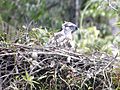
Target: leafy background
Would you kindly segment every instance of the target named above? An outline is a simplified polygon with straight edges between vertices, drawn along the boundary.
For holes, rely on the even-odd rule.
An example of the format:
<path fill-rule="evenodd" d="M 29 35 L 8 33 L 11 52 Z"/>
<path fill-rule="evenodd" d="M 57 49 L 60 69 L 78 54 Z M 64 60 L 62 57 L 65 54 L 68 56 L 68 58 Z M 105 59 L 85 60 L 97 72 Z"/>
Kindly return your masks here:
<path fill-rule="evenodd" d="M 31 44 L 31 42 L 38 44 L 41 46 L 43 46 L 53 34 L 55 32 L 59 31 L 61 27 L 61 24 L 65 21 L 70 21 L 77 24 L 79 26 L 79 30 L 74 34 L 74 39 L 73 43 L 74 43 L 78 51 L 85 53 L 86 52 L 90 52 L 96 50 L 100 51 L 104 51 L 112 54 L 113 49 L 117 50 L 117 54 L 119 50 L 119 42 L 120 44 L 119 37 L 119 29 L 120 31 L 119 24 L 119 15 L 120 7 L 119 9 L 120 1 L 118 0 L 109 0 L 111 1 L 103 0 L 98 0 L 100 1 L 94 0 L 85 0 L 87 1 L 81 0 L 75 0 L 77 1 L 69 0 L 66 1 L 62 0 L 8 0 L 1 0 L 0 7 L 0 40 L 6 42 L 17 42 L 27 44 Z"/>

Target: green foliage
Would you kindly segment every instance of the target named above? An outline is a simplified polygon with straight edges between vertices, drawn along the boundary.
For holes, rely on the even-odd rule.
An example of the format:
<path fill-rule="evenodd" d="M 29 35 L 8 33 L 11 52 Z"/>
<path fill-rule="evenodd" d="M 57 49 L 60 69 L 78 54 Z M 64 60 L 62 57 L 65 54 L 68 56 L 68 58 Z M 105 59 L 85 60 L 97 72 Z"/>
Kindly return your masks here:
<path fill-rule="evenodd" d="M 109 46 L 113 43 L 113 40 L 115 40 L 114 37 L 110 36 L 108 36 L 104 38 L 100 38 L 100 34 L 101 34 L 99 30 L 97 30 L 95 26 L 93 27 L 89 27 L 85 29 L 80 29 L 81 39 L 75 36 L 75 40 L 78 48 L 78 51 L 85 53 L 86 52 L 100 51 L 104 52 L 111 53 L 111 50 Z M 78 32 L 77 32 L 78 34 L 80 33 Z"/>
<path fill-rule="evenodd" d="M 46 10 L 45 0 L 34 0 L 36 1 L 30 0 L 23 0 L 15 1 L 1 0 L 1 4 L 0 7 L 2 10 L 2 11 L 1 15 L 3 20 L 13 25 L 18 24 L 19 24 L 19 25 L 24 23 L 26 22 L 30 22 L 32 20 L 36 20 L 41 19 L 41 18 L 44 14 Z"/>
<path fill-rule="evenodd" d="M 5 41 L 5 38 L 6 34 L 2 32 L 0 32 L 0 41 Z"/>
<path fill-rule="evenodd" d="M 109 24 L 109 20 L 110 22 L 111 18 L 115 17 L 119 19 L 118 14 L 120 13 L 118 12 L 111 7 L 109 5 L 109 0 L 108 2 L 103 0 L 98 0 L 100 1 L 94 0 L 89 0 L 87 1 L 89 2 L 85 3 L 85 7 L 84 8 L 81 12 L 80 25 L 80 27 L 84 27 L 88 28 L 86 27 L 91 27 L 95 25 L 97 28 L 98 29 L 99 29 L 102 34 L 101 33 L 101 37 L 106 37 L 104 36 L 112 34 L 110 32 L 111 28 L 110 30 L 111 26 Z M 110 2 L 112 2 L 111 0 Z"/>
<path fill-rule="evenodd" d="M 61 18 L 59 13 L 58 15 L 58 11 L 60 12 L 61 11 L 63 10 L 61 8 L 60 11 L 59 10 L 59 9 L 54 8 L 55 10 L 52 9 L 51 11 L 51 7 L 49 11 L 48 9 L 49 5 L 47 5 L 47 1 L 48 2 L 50 1 L 42 0 L 20 0 L 14 1 L 8 0 L 10 1 L 6 0 L 0 0 L 1 1 L 0 6 L 1 11 L 0 15 L 3 21 L 4 21 L 16 27 L 18 27 L 22 26 L 22 25 L 27 23 L 27 24 L 31 21 L 37 22 L 37 23 L 47 27 L 55 27 L 55 28 L 59 26 L 62 23 Z M 57 25 L 53 25 L 54 22 Z M 53 13 L 54 10 L 55 12 L 56 14 Z"/>
<path fill-rule="evenodd" d="M 29 34 L 31 38 L 31 40 L 36 40 L 42 44 L 40 45 L 45 45 L 43 44 L 47 43 L 48 40 L 51 34 L 50 35 L 50 31 L 49 33 L 46 28 L 44 29 L 43 30 L 40 26 L 40 28 L 32 28 L 32 30 Z"/>
<path fill-rule="evenodd" d="M 28 85 L 30 85 L 31 89 L 32 90 L 32 88 L 35 88 L 34 84 L 40 84 L 38 82 L 34 81 L 34 76 L 30 76 L 27 71 L 26 73 L 25 71 L 25 76 L 22 76 L 23 80 L 25 80 Z"/>
<path fill-rule="evenodd" d="M 88 5 L 90 3 L 89 9 L 88 7 L 87 10 L 85 12 L 85 16 L 93 16 L 91 17 L 96 18 L 100 15 L 104 17 L 104 16 L 108 18 L 115 16 L 117 14 L 116 11 L 112 10 L 110 6 L 109 8 L 109 2 L 103 1 L 104 0 L 95 1 L 97 0 L 93 1 L 95 0 L 89 0 L 91 1 L 87 1 L 89 2 L 85 4 Z M 106 14 L 106 12 L 107 12 L 107 13 Z"/>

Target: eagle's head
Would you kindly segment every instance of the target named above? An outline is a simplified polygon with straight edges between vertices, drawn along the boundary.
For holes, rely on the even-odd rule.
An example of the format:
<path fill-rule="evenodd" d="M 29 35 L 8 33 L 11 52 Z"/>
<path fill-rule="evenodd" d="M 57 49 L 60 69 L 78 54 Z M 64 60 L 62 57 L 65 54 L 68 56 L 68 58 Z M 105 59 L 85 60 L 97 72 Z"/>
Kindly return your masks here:
<path fill-rule="evenodd" d="M 75 23 L 70 22 L 66 22 L 62 24 L 62 29 L 66 35 L 68 33 L 73 33 L 74 32 L 78 29 L 77 25 L 73 24 Z"/>

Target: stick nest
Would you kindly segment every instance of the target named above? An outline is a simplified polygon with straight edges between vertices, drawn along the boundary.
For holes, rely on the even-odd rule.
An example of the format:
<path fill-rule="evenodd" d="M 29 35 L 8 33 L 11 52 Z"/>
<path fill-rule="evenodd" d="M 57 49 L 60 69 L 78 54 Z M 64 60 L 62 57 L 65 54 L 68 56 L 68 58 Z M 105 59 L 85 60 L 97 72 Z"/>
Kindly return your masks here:
<path fill-rule="evenodd" d="M 18 90 L 16 89 L 23 90 L 51 90 L 81 90 L 79 89 L 85 90 L 89 89 L 100 90 L 109 90 L 115 88 L 115 85 L 113 85 L 113 80 L 112 78 L 115 74 L 115 70 L 113 70 L 115 66 L 115 63 L 119 61 L 115 58 L 105 53 L 95 52 L 91 54 L 82 54 L 68 50 L 57 48 L 39 48 L 35 47 L 35 48 L 28 46 L 13 44 L 8 47 L 10 48 L 5 48 L 1 47 L 0 50 L 0 88 L 1 86 L 3 90 Z"/>

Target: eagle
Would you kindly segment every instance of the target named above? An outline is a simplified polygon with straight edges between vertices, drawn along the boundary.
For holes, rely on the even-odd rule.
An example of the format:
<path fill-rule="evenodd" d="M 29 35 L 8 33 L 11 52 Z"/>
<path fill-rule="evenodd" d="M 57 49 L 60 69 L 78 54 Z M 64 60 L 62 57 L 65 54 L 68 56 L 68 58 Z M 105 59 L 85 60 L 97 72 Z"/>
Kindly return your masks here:
<path fill-rule="evenodd" d="M 77 24 L 76 26 L 74 23 L 70 22 L 66 22 L 62 24 L 61 31 L 56 33 L 54 33 L 53 37 L 47 42 L 46 47 L 53 47 L 66 48 L 71 48 L 72 46 L 71 42 L 72 40 L 72 34 L 77 30 L 78 30 Z"/>

